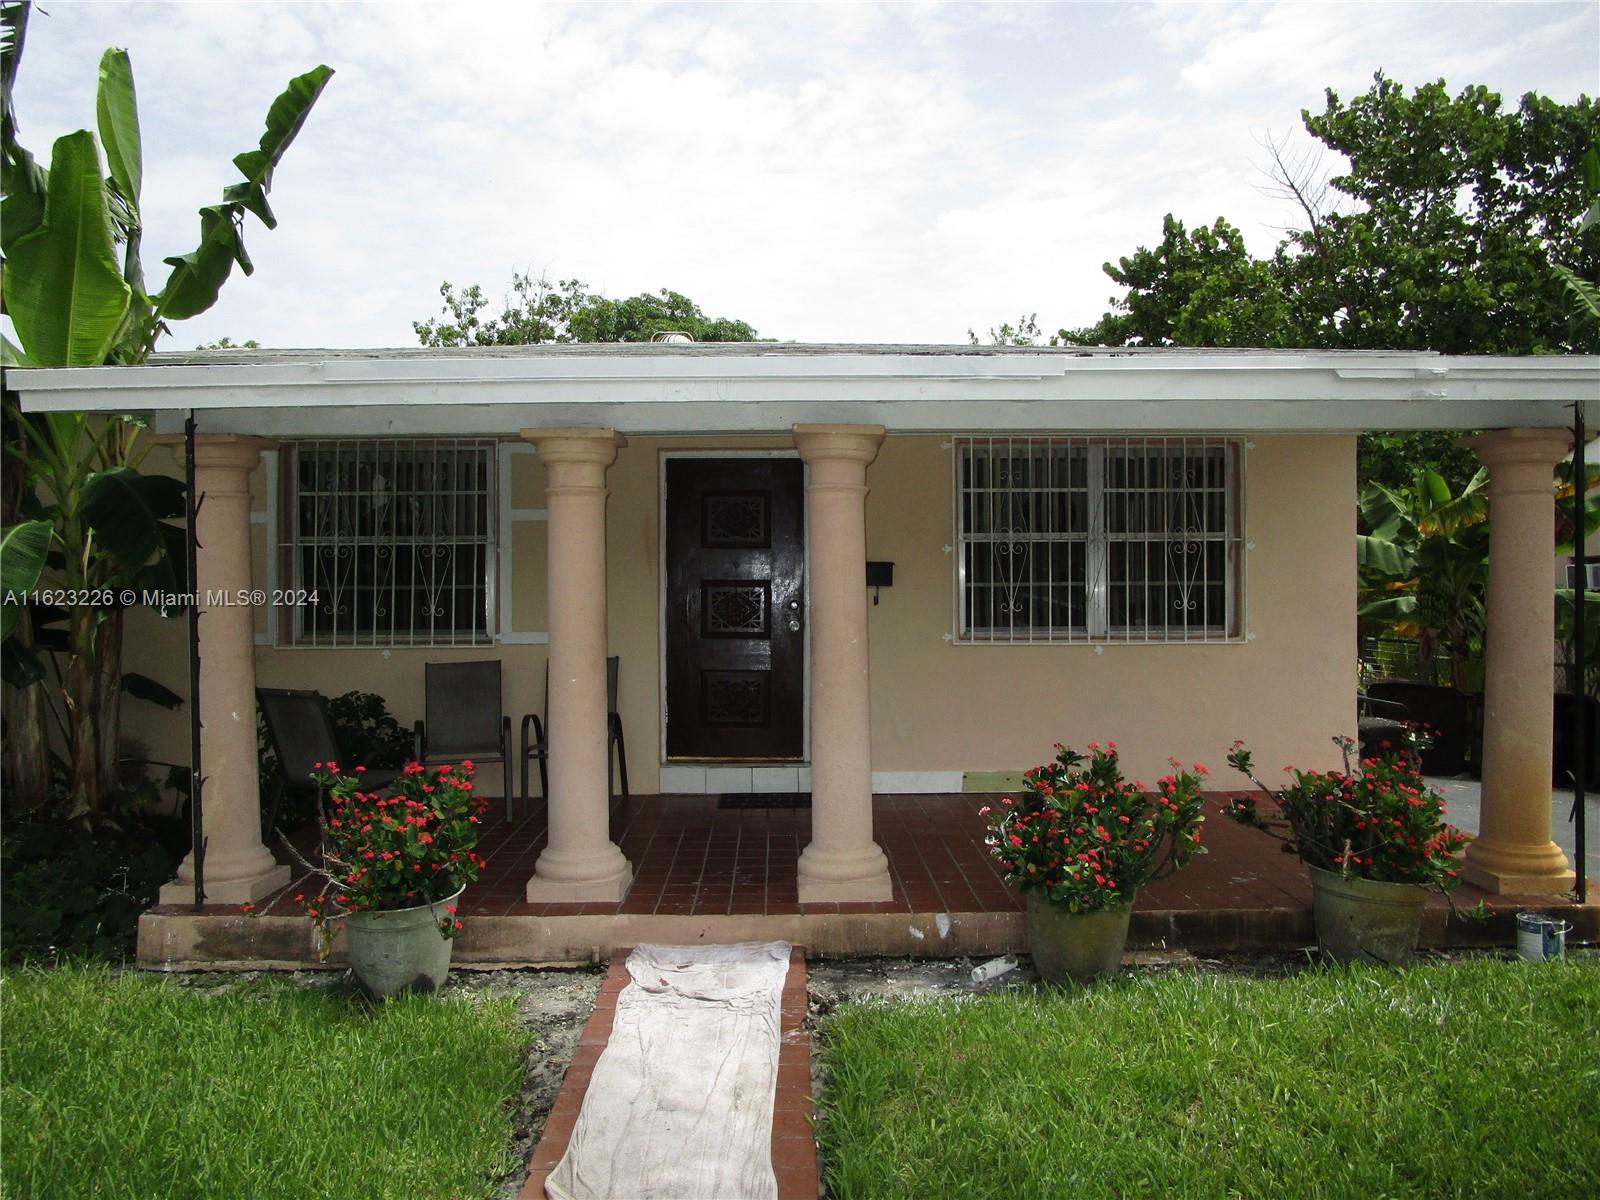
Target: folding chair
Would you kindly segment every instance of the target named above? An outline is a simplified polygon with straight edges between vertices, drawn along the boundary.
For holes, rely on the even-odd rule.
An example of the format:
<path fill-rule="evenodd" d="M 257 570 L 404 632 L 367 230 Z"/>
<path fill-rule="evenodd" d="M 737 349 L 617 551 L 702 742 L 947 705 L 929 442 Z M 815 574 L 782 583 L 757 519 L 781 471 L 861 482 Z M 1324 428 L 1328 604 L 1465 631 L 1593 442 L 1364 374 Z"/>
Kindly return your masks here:
<path fill-rule="evenodd" d="M 326 698 L 317 691 L 257 688 L 256 694 L 258 705 L 267 728 L 268 740 L 276 756 L 278 768 L 263 823 L 263 837 L 271 836 L 284 795 L 289 792 L 315 793 L 316 787 L 310 777 L 316 764 L 337 763 L 346 773 L 355 765 L 339 746 Z M 364 784 L 376 788 L 390 783 L 399 773 L 392 769 L 371 769 L 361 775 Z"/>
<path fill-rule="evenodd" d="M 425 664 L 425 718 L 414 725 L 415 760 L 424 765 L 446 760 L 456 762 L 465 759 L 497 759 L 502 763 L 507 822 L 513 819 L 511 719 L 503 713 L 500 661 L 495 660 Z"/>
<path fill-rule="evenodd" d="M 614 794 L 612 748 L 615 747 L 615 775 L 620 779 L 621 796 L 629 796 L 624 734 L 618 707 L 620 656 L 607 658 L 608 734 L 607 754 L 608 768 L 608 794 Z M 521 792 L 525 805 L 529 800 L 529 759 L 537 760 L 542 794 L 548 798 L 548 728 L 538 715 L 528 714 L 522 720 L 520 750 L 521 774 Z M 544 709 L 548 716 L 548 694 L 549 672 L 546 666 Z"/>

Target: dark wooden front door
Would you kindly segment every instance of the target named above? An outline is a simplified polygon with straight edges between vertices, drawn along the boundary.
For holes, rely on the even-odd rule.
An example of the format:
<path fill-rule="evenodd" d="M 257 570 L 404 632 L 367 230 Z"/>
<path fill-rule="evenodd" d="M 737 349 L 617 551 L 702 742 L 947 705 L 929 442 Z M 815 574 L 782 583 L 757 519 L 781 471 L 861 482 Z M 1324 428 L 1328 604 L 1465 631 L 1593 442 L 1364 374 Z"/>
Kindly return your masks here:
<path fill-rule="evenodd" d="M 804 616 L 803 466 L 799 460 L 787 458 L 666 459 L 666 600 L 667 757 L 676 759 L 797 760 L 803 756 Z"/>

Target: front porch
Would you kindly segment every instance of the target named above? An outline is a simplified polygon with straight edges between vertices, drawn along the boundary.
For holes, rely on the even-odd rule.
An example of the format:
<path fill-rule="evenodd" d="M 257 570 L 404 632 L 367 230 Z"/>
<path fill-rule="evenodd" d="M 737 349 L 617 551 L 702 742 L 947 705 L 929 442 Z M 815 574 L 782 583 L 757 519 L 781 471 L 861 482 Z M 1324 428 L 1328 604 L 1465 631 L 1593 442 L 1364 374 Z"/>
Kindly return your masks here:
<path fill-rule="evenodd" d="M 526 900 L 526 881 L 547 840 L 546 808 L 537 800 L 524 820 L 490 823 L 481 843 L 490 867 L 463 899 L 468 926 L 454 949 L 457 965 L 483 968 L 599 959 L 634 944 L 782 939 L 805 947 L 811 957 L 864 955 L 987 956 L 1028 950 L 1020 901 L 1002 880 L 982 842 L 984 823 L 976 810 L 995 796 L 947 793 L 873 796 L 874 831 L 888 861 L 893 896 L 878 902 L 799 902 L 796 861 L 810 834 L 811 810 L 719 808 L 716 796 L 634 796 L 613 811 L 611 836 L 635 869 L 632 887 L 620 902 L 549 903 Z M 1210 850 L 1181 872 L 1142 890 L 1135 905 L 1130 946 L 1205 951 L 1289 950 L 1313 943 L 1307 870 L 1274 840 L 1225 817 L 1221 795 L 1209 799 L 1205 841 Z M 294 882 L 262 904 L 262 915 L 248 918 L 232 906 L 160 905 L 140 921 L 139 961 L 146 967 L 299 967 L 315 963 L 312 930 L 294 902 Z M 1494 914 L 1486 925 L 1447 919 L 1448 904 L 1432 896 L 1421 940 L 1428 948 L 1512 942 L 1515 913 L 1528 906 L 1561 914 L 1574 925 L 1573 940 L 1600 938 L 1600 904 L 1578 906 L 1546 897 L 1493 895 L 1464 883 L 1452 897 L 1458 909 L 1489 901 Z"/>

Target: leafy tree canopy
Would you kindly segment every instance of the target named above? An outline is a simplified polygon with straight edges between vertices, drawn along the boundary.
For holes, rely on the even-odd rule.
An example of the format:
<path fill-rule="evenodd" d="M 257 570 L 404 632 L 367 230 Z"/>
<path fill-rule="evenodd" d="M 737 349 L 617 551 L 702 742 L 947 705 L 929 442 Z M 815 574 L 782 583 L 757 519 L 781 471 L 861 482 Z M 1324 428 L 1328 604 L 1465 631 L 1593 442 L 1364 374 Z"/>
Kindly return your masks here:
<path fill-rule="evenodd" d="M 412 324 L 422 345 L 440 347 L 589 342 L 648 342 L 657 332 L 684 331 L 699 342 L 756 341 L 756 331 L 746 322 L 724 317 L 707 317 L 693 300 L 667 289 L 615 301 L 591 292 L 579 279 L 555 281 L 528 273 L 513 273 L 511 289 L 503 298 L 498 316 L 487 313 L 492 303 L 477 284 L 460 289 L 448 282 L 442 282 L 443 316 Z"/>
<path fill-rule="evenodd" d="M 1583 280 L 1600 277 L 1600 224 L 1576 225 L 1589 202 L 1584 161 L 1600 130 L 1600 105 L 1585 95 L 1567 105 L 1530 93 L 1513 109 L 1485 87 L 1472 86 L 1452 97 L 1442 80 L 1407 91 L 1380 71 L 1368 91 L 1347 103 L 1329 89 L 1323 113 L 1301 112 L 1306 132 L 1349 164 L 1346 172 L 1323 178 L 1313 157 L 1294 157 L 1269 140 L 1274 188 L 1298 216 L 1268 257 L 1250 255 L 1239 230 L 1223 219 L 1192 229 L 1169 213 L 1159 242 L 1103 267 L 1124 292 L 1098 322 L 1058 335 L 1067 344 L 1429 349 L 1451 354 L 1593 353 L 1600 345 L 1596 324 L 1583 320 L 1557 264 Z M 1472 478 L 1476 460 L 1441 434 L 1373 434 L 1362 438 L 1360 478 L 1407 490 L 1424 467 L 1437 470 L 1456 491 Z"/>
<path fill-rule="evenodd" d="M 1600 270 L 1600 225 L 1574 233 L 1574 223 L 1587 205 L 1583 162 L 1600 129 L 1600 106 L 1586 96 L 1566 106 L 1530 92 L 1513 111 L 1486 87 L 1469 87 L 1452 99 L 1442 80 L 1406 91 L 1380 72 L 1368 92 L 1347 104 L 1329 89 L 1323 114 L 1301 113 L 1307 133 L 1349 162 L 1349 171 L 1321 180 L 1307 160 L 1291 161 L 1271 142 L 1275 187 L 1298 210 L 1299 220 L 1268 258 L 1251 257 L 1238 230 L 1224 220 L 1191 231 L 1169 214 L 1160 242 L 1103 268 L 1126 292 L 1096 324 L 1061 334 L 1074 344 L 1192 345 L 1434 350 L 1450 354 L 1584 352 L 1595 348 L 1594 332 L 1576 320 L 1551 261 L 1564 260 L 1586 279 Z"/>

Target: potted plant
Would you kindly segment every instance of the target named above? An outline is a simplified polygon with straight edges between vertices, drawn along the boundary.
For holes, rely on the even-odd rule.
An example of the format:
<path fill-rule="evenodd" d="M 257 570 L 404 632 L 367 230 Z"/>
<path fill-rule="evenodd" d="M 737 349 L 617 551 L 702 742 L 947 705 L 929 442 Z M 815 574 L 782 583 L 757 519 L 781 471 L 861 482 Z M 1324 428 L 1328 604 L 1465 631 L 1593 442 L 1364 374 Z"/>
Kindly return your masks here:
<path fill-rule="evenodd" d="M 1459 882 L 1457 852 L 1467 839 L 1443 820 L 1444 799 L 1421 775 L 1421 751 L 1428 740 L 1413 727 L 1396 742 L 1381 742 L 1378 753 L 1362 759 L 1356 772 L 1349 766 L 1353 738 L 1335 737 L 1344 755 L 1344 770 L 1321 772 L 1290 769 L 1291 785 L 1275 792 L 1254 775 L 1251 756 L 1240 741 L 1233 744 L 1227 760 L 1273 802 L 1277 816 L 1262 816 L 1252 796 L 1235 797 L 1229 815 L 1280 838 L 1309 868 L 1313 886 L 1313 913 L 1319 948 L 1333 962 L 1407 962 L 1415 952 L 1428 889 L 1448 893 Z"/>
<path fill-rule="evenodd" d="M 384 791 L 365 791 L 360 784 L 364 766 L 345 776 L 334 763 L 320 764 L 313 776 L 319 787 L 318 821 L 321 832 L 321 865 L 311 864 L 290 847 L 300 865 L 324 881 L 319 890 L 296 895 L 321 936 L 321 957 L 326 958 L 338 927 L 343 926 L 351 968 L 366 991 L 380 999 L 408 988 L 429 993 L 441 986 L 448 972 L 453 939 L 463 927 L 457 904 L 464 887 L 477 879 L 485 861 L 475 851 L 486 801 L 473 793 L 473 762 L 427 767 L 412 761 Z"/>
<path fill-rule="evenodd" d="M 1024 893 L 1030 944 L 1038 973 L 1047 980 L 1089 980 L 1118 970 L 1127 936 L 1132 903 L 1138 888 L 1179 868 L 1200 852 L 1203 765 L 1186 772 L 1172 759 L 1174 773 L 1160 780 L 1154 792 L 1122 778 L 1115 742 L 1089 744 L 1087 756 L 1058 744 L 1055 760 L 1025 772 L 1021 797 L 1001 799 L 1000 808 L 979 810 L 989 819 L 988 844 L 1008 879 Z"/>

